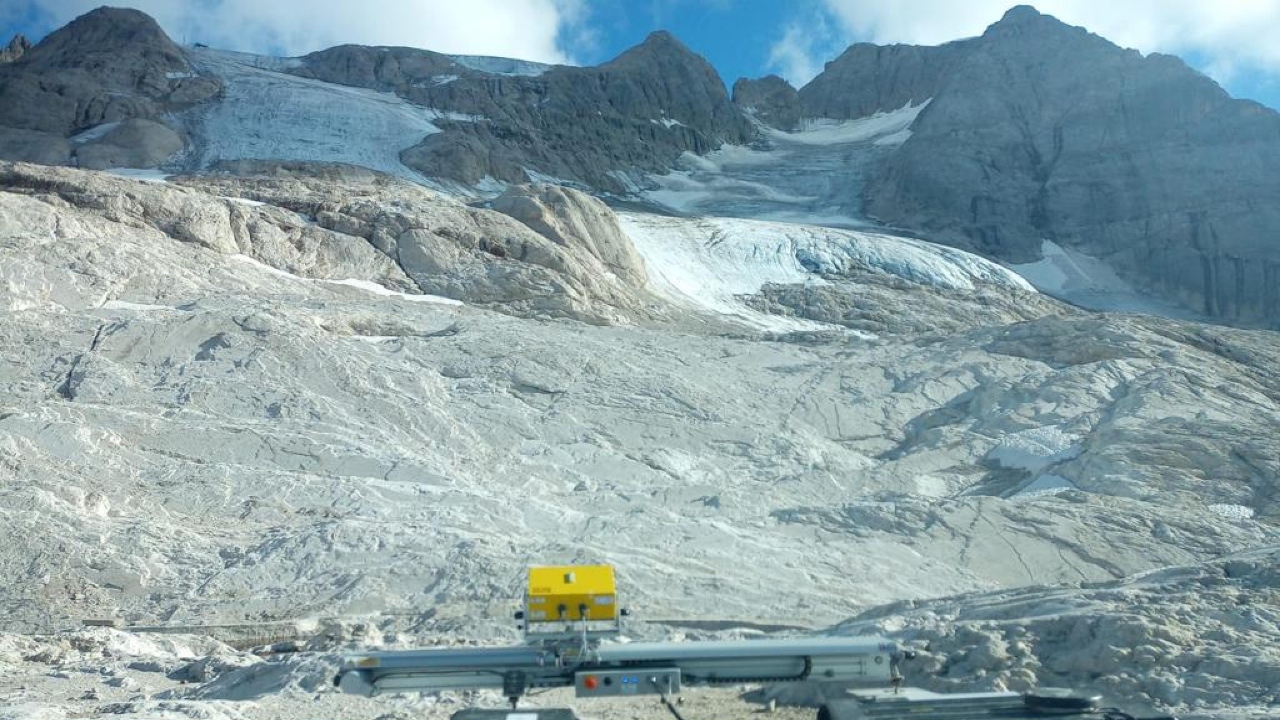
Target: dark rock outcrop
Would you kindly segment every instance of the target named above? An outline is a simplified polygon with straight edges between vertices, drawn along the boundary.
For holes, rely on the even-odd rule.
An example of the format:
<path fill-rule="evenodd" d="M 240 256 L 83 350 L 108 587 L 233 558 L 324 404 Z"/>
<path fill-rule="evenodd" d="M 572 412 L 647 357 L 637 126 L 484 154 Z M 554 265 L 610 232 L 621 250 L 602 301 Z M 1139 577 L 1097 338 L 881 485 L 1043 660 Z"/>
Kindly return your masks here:
<path fill-rule="evenodd" d="M 538 75 L 505 75 L 475 70 L 437 53 L 399 48 L 340 47 L 307 56 L 297 74 L 337 83 L 393 91 L 412 102 L 453 114 L 435 123 L 445 131 L 402 153 L 403 162 L 425 174 L 473 184 L 487 177 L 508 182 L 526 182 L 530 171 L 612 193 L 626 190 L 625 172 L 663 172 L 684 152 L 705 153 L 727 142 L 744 143 L 754 136 L 754 128 L 732 104 L 715 69 L 669 34 L 661 31 L 610 62 L 590 68 L 555 66 Z"/>
<path fill-rule="evenodd" d="M 1044 238 L 1104 259 L 1134 283 L 1220 319 L 1274 325 L 1280 317 L 1280 207 L 1273 201 L 1280 193 L 1280 115 L 1250 101 L 1235 100 L 1213 82 L 1173 57 L 1122 49 L 1097 36 L 1023 6 L 1011 10 L 980 37 L 933 48 L 855 46 L 799 93 L 806 114 L 853 118 L 932 98 L 913 126 L 911 139 L 887 158 L 863 189 L 867 213 L 892 225 L 917 228 L 936 238 L 1009 262 L 1038 259 Z"/>
<path fill-rule="evenodd" d="M 180 49 L 149 16 L 135 10 L 103 7 L 83 15 L 23 52 L 12 62 L 0 65 L 0 133 L 4 138 L 5 158 L 74 161 L 76 147 L 63 157 L 64 139 L 101 124 L 139 119 L 158 121 L 162 116 L 212 97 L 221 88 L 217 81 L 195 75 Z M 128 136 L 116 134 L 117 145 L 129 156 L 152 155 L 157 145 L 149 140 L 148 148 L 119 146 Z M 156 133 L 145 133 L 145 137 L 154 139 Z"/>
<path fill-rule="evenodd" d="M 802 114 L 807 117 L 830 118 L 860 118 L 882 111 L 896 110 L 909 104 L 917 105 L 939 94 L 952 63 L 965 52 L 966 44 L 960 42 L 936 47 L 901 45 L 881 46 L 865 43 L 852 45 L 837 59 L 826 64 L 824 71 L 798 91 Z"/>
<path fill-rule="evenodd" d="M 746 113 L 768 125 L 786 131 L 792 131 L 797 127 L 802 116 L 798 91 L 786 81 L 774 74 L 755 80 L 741 78 L 734 83 L 732 96 L 734 104 Z"/>
<path fill-rule="evenodd" d="M 16 34 L 5 48 L 0 50 L 0 63 L 8 63 L 13 62 L 21 58 L 31 47 L 31 45 L 27 38 L 21 34 Z"/>

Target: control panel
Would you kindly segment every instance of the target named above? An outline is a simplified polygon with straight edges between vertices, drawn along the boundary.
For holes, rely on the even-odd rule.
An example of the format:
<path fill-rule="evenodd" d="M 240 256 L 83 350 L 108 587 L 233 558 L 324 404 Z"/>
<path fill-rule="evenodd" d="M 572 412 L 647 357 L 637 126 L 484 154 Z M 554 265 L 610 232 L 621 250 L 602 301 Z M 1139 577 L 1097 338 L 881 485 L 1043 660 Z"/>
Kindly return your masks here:
<path fill-rule="evenodd" d="M 617 670 L 582 671 L 575 674 L 575 689 L 577 697 L 609 697 L 643 695 L 679 694 L 681 674 L 679 668 L 637 668 L 639 669 Z"/>

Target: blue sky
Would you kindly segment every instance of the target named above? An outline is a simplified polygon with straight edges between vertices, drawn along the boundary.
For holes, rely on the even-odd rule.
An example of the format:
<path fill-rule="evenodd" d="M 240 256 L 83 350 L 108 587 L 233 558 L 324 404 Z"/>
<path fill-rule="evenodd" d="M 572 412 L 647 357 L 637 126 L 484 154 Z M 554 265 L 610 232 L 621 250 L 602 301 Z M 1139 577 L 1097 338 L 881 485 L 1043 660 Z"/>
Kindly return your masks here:
<path fill-rule="evenodd" d="M 624 0 L 232 0 L 112 0 L 112 5 L 136 7 L 156 17 L 175 40 L 268 54 L 300 54 L 344 42 L 414 46 L 452 53 L 507 55 L 543 61 L 594 64 L 615 56 L 657 29 L 668 29 L 713 63 L 730 86 L 737 77 L 777 73 L 800 86 L 852 42 L 935 44 L 980 33 L 1014 3 L 1007 0 Z M 1239 97 L 1248 97 L 1280 109 L 1280 0 L 1041 0 L 1036 7 L 1071 24 L 1081 25 L 1124 46 L 1179 55 Z M 102 0 L 0 0 L 0 32 L 22 32 L 34 39 L 100 4 Z"/>

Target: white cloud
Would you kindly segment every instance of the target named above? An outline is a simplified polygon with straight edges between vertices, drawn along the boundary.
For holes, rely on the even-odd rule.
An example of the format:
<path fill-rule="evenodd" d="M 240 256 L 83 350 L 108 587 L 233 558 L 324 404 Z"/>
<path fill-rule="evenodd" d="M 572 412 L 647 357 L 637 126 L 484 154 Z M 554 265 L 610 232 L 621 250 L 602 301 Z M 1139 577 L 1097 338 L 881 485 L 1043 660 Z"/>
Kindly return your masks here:
<path fill-rule="evenodd" d="M 793 22 L 787 27 L 782 38 L 772 46 L 767 63 L 768 68 L 782 77 L 796 87 L 801 87 L 822 71 L 824 64 L 839 54 L 847 43 L 843 42 L 839 33 L 833 32 L 824 14 L 820 12 L 812 12 L 807 18 Z"/>
<path fill-rule="evenodd" d="M 1236 71 L 1251 69 L 1280 73 L 1280 13 L 1280 0 L 1039 0 L 1034 7 L 1067 23 L 1082 26 L 1118 44 L 1143 51 L 1193 55 L 1204 60 L 1202 69 L 1224 83 Z M 1007 0 L 821 0 L 846 44 L 856 42 L 934 44 L 981 34 L 985 28 L 999 19 L 1014 2 Z"/>
<path fill-rule="evenodd" d="M 583 0 L 274 0 L 113 0 L 112 5 L 137 8 L 153 16 L 177 42 L 200 42 L 221 48 L 273 54 L 298 55 L 343 43 L 410 46 L 454 54 L 497 55 L 544 62 L 572 63 L 573 34 L 578 32 L 587 10 Z M 54 28 L 102 4 L 104 0 L 30 0 Z"/>

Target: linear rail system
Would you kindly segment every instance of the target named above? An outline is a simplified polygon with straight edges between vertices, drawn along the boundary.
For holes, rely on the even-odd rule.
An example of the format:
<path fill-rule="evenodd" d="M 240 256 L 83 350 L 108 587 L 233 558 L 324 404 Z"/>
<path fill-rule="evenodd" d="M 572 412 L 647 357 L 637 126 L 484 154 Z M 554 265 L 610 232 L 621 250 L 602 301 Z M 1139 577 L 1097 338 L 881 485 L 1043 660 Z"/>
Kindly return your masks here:
<path fill-rule="evenodd" d="M 336 681 L 342 691 L 364 695 L 399 692 L 480 689 L 503 689 L 508 697 L 517 698 L 532 688 L 575 687 L 580 697 L 631 694 L 668 694 L 670 685 L 704 685 L 811 680 L 844 684 L 853 687 L 888 687 L 895 681 L 897 644 L 883 638 L 821 638 L 714 642 L 597 644 L 583 655 L 565 654 L 557 646 L 516 646 L 501 648 L 468 648 L 372 653 L 348 659 Z M 662 678 L 656 687 L 653 678 Z"/>
<path fill-rule="evenodd" d="M 864 691 L 826 704 L 817 720 L 914 719 L 960 720 L 1037 718 L 1052 715 L 1105 720 L 1135 720 L 1131 715 L 1099 706 L 1100 698 L 1080 696 L 1070 691 L 941 695 L 901 688 L 900 663 L 915 654 L 882 637 L 842 637 L 704 642 L 611 643 L 604 640 L 621 634 L 624 611 L 617 607 L 613 569 L 607 566 L 556 566 L 531 569 L 523 610 L 515 614 L 525 633 L 525 644 L 507 647 L 430 649 L 362 654 L 347 658 L 334 682 L 344 692 L 368 696 L 391 693 L 486 689 L 500 689 L 514 706 L 531 689 L 573 687 L 578 698 L 659 695 L 676 719 L 684 720 L 669 699 L 686 686 L 813 681 Z M 574 714 L 564 709 L 513 712 L 473 709 L 459 714 L 459 720 L 565 720 Z"/>

